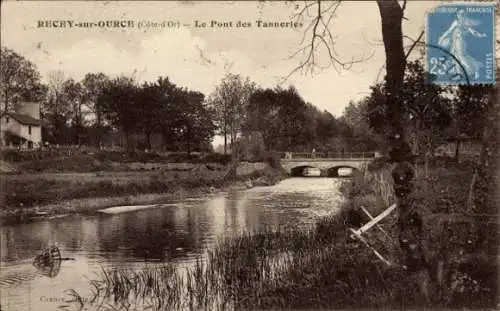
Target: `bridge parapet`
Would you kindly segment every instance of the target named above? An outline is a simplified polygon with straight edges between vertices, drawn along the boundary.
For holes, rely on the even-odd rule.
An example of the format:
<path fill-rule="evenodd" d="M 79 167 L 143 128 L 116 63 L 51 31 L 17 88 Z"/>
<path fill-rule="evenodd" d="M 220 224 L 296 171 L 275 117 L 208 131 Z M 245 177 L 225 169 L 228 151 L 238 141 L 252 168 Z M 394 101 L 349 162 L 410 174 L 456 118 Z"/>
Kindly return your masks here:
<path fill-rule="evenodd" d="M 315 153 L 309 152 L 281 152 L 281 159 L 287 160 L 308 159 L 316 160 L 319 159 L 337 160 L 356 159 L 373 159 L 377 156 L 375 152 L 353 152 L 345 153 L 323 152 L 319 152 Z"/>

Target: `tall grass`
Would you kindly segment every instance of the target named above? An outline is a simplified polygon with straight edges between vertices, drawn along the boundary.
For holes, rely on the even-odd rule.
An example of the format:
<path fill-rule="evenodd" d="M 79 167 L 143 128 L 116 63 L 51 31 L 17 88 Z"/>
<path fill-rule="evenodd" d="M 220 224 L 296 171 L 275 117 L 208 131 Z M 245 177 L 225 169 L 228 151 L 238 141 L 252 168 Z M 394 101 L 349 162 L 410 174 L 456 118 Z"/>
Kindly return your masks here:
<path fill-rule="evenodd" d="M 356 261 L 353 252 L 354 248 L 348 245 L 343 224 L 345 215 L 341 213 L 335 217 L 324 218 L 315 226 L 299 229 L 280 228 L 266 230 L 259 232 L 248 232 L 238 236 L 227 237 L 207 253 L 205 257 L 197 259 L 194 264 L 185 269 L 171 265 L 157 268 L 137 271 L 129 270 L 119 270 L 103 271 L 99 280 L 91 282 L 94 288 L 93 306 L 97 305 L 105 301 L 121 307 L 127 306 L 128 310 L 140 310 L 146 307 L 158 310 L 190 309 L 195 310 L 238 309 L 255 307 L 298 307 L 312 304 L 318 306 L 327 301 L 324 290 L 337 292 L 337 297 L 344 297 L 336 302 L 351 305 L 354 300 L 351 296 L 357 294 L 343 287 L 357 285 L 345 283 L 342 274 L 352 261 Z M 358 254 L 365 252 L 365 257 L 370 258 L 369 253 L 362 249 L 357 249 Z M 351 273 L 358 269 L 357 265 L 351 268 Z M 311 300 L 302 303 L 304 297 Z M 319 296 L 313 296 L 315 290 Z M 325 281 L 332 276 L 330 282 Z M 330 295 L 330 303 L 334 297 Z"/>

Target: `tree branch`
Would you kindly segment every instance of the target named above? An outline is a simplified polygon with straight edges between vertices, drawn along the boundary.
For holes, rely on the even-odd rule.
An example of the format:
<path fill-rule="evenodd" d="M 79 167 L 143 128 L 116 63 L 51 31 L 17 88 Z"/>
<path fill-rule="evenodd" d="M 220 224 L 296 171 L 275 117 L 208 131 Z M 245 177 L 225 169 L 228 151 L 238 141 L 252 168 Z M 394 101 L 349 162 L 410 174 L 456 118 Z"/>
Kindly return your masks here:
<path fill-rule="evenodd" d="M 401 10 L 404 14 L 404 11 L 406 7 L 407 3 L 407 0 L 404 0 L 403 3 L 402 8 L 401 6 Z"/>
<path fill-rule="evenodd" d="M 422 43 L 420 40 L 421 40 L 424 34 L 424 30 L 422 30 L 420 34 L 416 40 L 414 40 L 411 38 L 407 36 L 403 36 L 403 37 L 408 39 L 412 41 L 413 42 L 410 48 L 407 52 L 405 56 L 405 60 L 407 60 L 410 54 L 415 47 L 419 42 Z M 405 3 L 406 5 L 406 0 Z"/>
<path fill-rule="evenodd" d="M 368 56 L 355 57 L 347 61 L 341 60 L 335 49 L 335 44 L 336 36 L 333 35 L 329 28 L 331 22 L 336 15 L 336 12 L 342 2 L 339 0 L 334 1 L 326 7 L 322 6 L 322 0 L 316 0 L 314 1 L 305 1 L 304 5 L 300 11 L 291 17 L 297 21 L 304 21 L 304 16 L 311 17 L 310 10 L 316 5 L 316 14 L 306 28 L 300 42 L 301 47 L 287 58 L 289 59 L 293 58 L 300 54 L 304 55 L 305 59 L 298 64 L 287 76 L 282 79 L 282 82 L 286 81 L 294 74 L 299 71 L 313 74 L 316 68 L 323 70 L 332 67 L 338 72 L 341 70 L 349 70 L 353 64 L 365 61 L 373 56 L 373 52 Z M 328 58 L 328 65 L 323 65 L 318 63 L 318 57 L 317 53 L 323 49 L 320 48 L 326 49 L 326 55 Z M 303 46 L 306 36 L 309 36 L 309 43 Z"/>

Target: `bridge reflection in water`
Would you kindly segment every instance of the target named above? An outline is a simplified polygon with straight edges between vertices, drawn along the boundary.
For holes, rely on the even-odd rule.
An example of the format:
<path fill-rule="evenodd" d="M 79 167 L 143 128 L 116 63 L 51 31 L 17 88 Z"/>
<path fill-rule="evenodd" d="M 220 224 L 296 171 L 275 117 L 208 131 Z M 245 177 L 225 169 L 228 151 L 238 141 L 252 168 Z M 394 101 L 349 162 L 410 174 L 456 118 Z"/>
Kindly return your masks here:
<path fill-rule="evenodd" d="M 360 169 L 368 164 L 376 158 L 375 152 L 345 153 L 301 153 L 283 152 L 281 159 L 281 164 L 291 176 L 321 177 L 349 177 L 356 170 Z"/>

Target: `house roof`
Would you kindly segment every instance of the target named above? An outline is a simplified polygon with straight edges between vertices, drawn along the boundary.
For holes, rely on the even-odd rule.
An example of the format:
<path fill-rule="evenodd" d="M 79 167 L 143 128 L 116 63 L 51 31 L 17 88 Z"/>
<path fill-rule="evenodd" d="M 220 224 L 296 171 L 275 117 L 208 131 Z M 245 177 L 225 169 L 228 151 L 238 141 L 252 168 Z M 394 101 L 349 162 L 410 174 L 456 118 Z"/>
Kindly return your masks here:
<path fill-rule="evenodd" d="M 8 113 L 3 113 L 17 120 L 19 123 L 27 125 L 33 125 L 37 126 L 41 125 L 41 121 L 30 116 L 26 114 L 22 114 L 10 112 L 6 112 Z"/>

